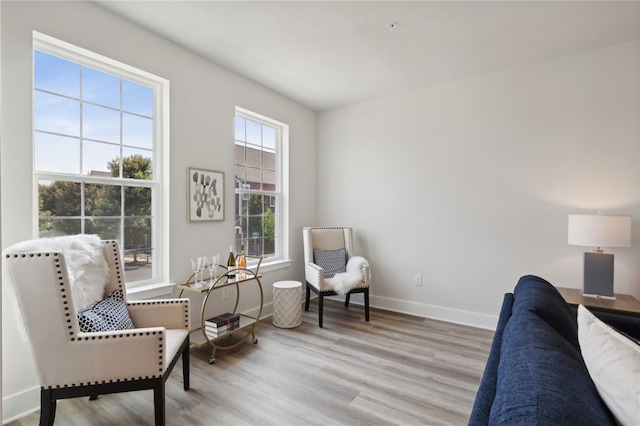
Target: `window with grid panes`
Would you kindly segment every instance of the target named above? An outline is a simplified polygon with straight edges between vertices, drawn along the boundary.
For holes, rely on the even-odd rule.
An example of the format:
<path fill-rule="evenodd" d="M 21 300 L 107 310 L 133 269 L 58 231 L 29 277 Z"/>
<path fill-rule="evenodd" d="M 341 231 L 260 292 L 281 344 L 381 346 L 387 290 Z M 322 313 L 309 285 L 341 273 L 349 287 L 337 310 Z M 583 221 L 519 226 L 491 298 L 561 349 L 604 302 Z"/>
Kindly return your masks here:
<path fill-rule="evenodd" d="M 285 201 L 283 195 L 283 137 L 288 130 L 286 125 L 237 107 L 235 120 L 235 248 L 238 253 L 243 246 L 246 253 L 251 256 L 262 256 L 270 260 L 282 259 L 286 254 L 282 236 Z"/>
<path fill-rule="evenodd" d="M 51 38 L 34 36 L 34 173 L 37 183 L 38 223 L 37 228 L 39 237 L 76 234 L 97 234 L 103 239 L 117 239 L 123 251 L 125 280 L 130 285 L 153 283 L 163 279 L 157 260 L 164 241 L 160 235 L 162 172 L 162 119 L 161 98 L 168 95 L 168 84 L 165 80 Z"/>

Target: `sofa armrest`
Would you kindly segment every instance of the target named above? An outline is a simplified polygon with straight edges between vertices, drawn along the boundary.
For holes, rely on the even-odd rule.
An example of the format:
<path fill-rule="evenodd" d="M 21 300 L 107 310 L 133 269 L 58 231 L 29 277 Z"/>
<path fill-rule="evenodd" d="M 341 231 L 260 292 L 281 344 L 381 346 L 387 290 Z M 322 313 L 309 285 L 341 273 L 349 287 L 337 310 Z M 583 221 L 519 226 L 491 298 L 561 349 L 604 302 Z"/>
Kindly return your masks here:
<path fill-rule="evenodd" d="M 500 360 L 503 332 L 512 314 L 512 308 L 515 296 L 511 293 L 505 293 L 497 325 L 489 355 L 476 397 L 470 418 L 469 425 L 487 425 L 489 421 L 490 411 L 496 394 L 498 375 L 498 367 Z"/>
<path fill-rule="evenodd" d="M 174 298 L 170 299 L 145 300 L 137 301 L 131 301 L 127 302 L 127 307 L 130 316 L 136 328 L 153 327 L 160 326 L 169 329 L 189 329 L 189 299 L 185 298 Z"/>

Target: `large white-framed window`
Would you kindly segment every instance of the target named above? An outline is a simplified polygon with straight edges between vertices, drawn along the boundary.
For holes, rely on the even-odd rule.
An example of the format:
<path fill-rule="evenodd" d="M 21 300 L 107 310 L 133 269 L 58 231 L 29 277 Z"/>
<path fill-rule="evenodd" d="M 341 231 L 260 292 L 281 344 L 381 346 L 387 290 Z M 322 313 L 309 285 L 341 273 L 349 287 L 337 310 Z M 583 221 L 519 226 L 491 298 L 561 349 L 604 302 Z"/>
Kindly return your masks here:
<path fill-rule="evenodd" d="M 169 82 L 165 79 L 40 33 L 33 32 L 33 141 L 34 203 L 38 214 L 34 222 L 34 234 L 40 237 L 83 233 L 99 235 L 103 239 L 118 239 L 123 253 L 125 280 L 129 288 L 168 281 L 169 209 L 168 202 Z"/>
<path fill-rule="evenodd" d="M 288 261 L 289 254 L 288 241 L 288 213 L 289 209 L 288 192 L 288 167 L 289 125 L 239 107 L 237 107 L 235 117 L 235 136 L 234 140 L 235 156 L 235 217 L 235 247 L 238 252 L 244 245 L 245 252 L 251 256 L 263 256 L 266 264 L 275 264 L 281 261 Z"/>

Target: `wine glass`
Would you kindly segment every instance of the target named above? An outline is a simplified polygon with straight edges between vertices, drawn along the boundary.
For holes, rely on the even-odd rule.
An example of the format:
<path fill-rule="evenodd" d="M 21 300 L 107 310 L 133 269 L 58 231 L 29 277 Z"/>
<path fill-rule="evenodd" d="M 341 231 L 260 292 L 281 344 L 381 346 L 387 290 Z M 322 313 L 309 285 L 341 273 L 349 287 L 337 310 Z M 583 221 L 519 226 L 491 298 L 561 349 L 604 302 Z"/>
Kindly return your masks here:
<path fill-rule="evenodd" d="M 218 257 L 217 255 L 213 255 L 211 256 L 207 256 L 206 266 L 210 273 L 210 279 L 209 286 L 213 285 L 214 275 L 215 272 L 216 274 L 218 263 Z"/>
<path fill-rule="evenodd" d="M 204 282 L 203 279 L 204 270 L 206 269 L 206 257 L 204 256 L 200 256 L 199 259 L 200 280 L 199 282 L 200 286 L 202 286 Z"/>
<path fill-rule="evenodd" d="M 194 288 L 201 288 L 201 284 L 198 280 L 198 273 L 202 268 L 202 257 L 195 257 L 190 259 L 191 261 L 192 271 L 193 269 L 195 281 L 193 285 Z"/>

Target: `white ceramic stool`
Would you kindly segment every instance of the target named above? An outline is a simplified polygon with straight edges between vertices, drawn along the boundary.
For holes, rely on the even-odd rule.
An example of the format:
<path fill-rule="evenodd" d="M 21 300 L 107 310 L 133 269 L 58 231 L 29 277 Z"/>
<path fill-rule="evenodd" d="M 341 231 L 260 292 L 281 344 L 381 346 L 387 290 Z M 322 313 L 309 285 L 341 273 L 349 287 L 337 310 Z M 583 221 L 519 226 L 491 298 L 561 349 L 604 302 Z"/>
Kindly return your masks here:
<path fill-rule="evenodd" d="M 273 284 L 273 325 L 282 328 L 291 328 L 299 326 L 302 322 L 302 283 L 297 281 L 280 281 Z"/>

